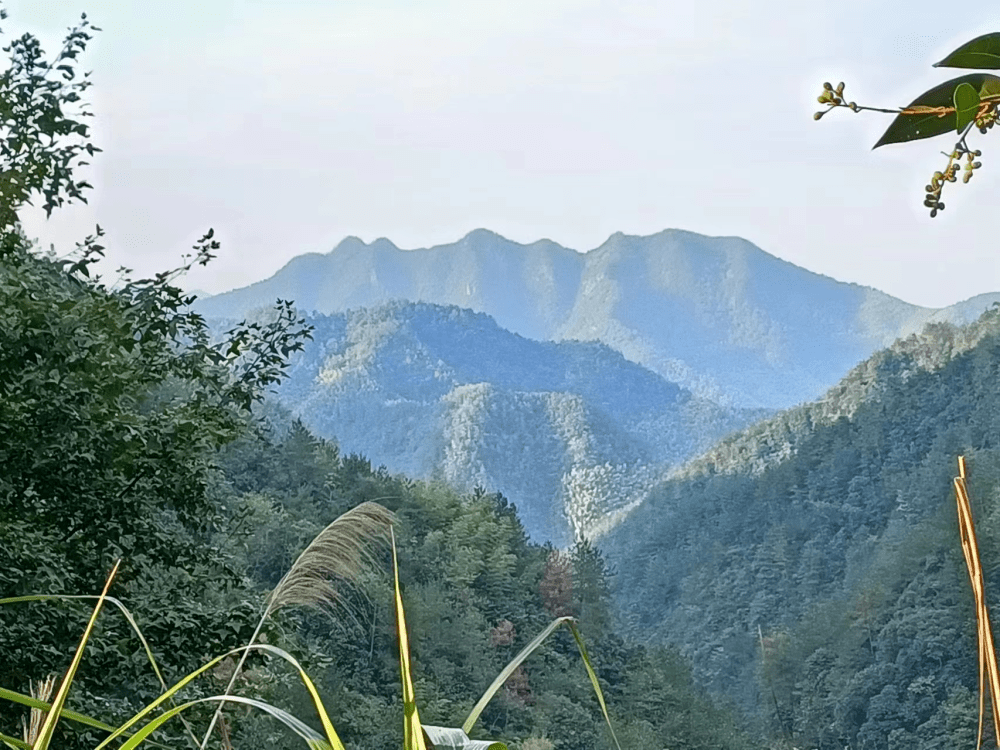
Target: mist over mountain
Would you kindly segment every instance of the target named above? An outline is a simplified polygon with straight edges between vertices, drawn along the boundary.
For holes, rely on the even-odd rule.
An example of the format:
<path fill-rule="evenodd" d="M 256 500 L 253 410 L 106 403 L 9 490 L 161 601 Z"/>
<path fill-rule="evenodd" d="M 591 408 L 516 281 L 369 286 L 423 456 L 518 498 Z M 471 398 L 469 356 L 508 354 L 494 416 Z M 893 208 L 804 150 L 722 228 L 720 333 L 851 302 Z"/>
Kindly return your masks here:
<path fill-rule="evenodd" d="M 315 340 L 293 358 L 288 379 L 278 390 L 278 398 L 316 434 L 336 440 L 344 453 L 359 453 L 392 472 L 423 479 L 438 479 L 465 490 L 478 486 L 500 492 L 515 503 L 529 533 L 536 539 L 567 546 L 578 536 L 594 536 L 622 509 L 638 501 L 646 490 L 668 468 L 706 448 L 718 438 L 763 416 L 765 412 L 721 406 L 697 396 L 596 342 L 535 342 L 500 328 L 489 316 L 454 307 L 399 302 L 332 315 L 311 316 Z"/>
<path fill-rule="evenodd" d="M 965 323 L 977 318 L 1000 294 L 982 295 L 942 310 L 917 307 L 870 288 L 839 282 L 784 262 L 740 238 L 714 238 L 674 229 L 643 237 L 616 234 L 585 255 L 545 239 L 525 246 L 480 228 L 455 243 L 417 250 L 401 250 L 385 238 L 368 244 L 350 236 L 329 253 L 297 256 L 270 279 L 197 302 L 195 308 L 208 316 L 233 318 L 280 298 L 293 299 L 301 310 L 330 314 L 398 299 L 452 305 L 490 314 L 500 326 L 530 339 L 599 341 L 621 352 L 625 357 L 706 398 L 741 406 L 783 408 L 818 397 L 859 361 L 898 338 L 917 332 L 929 321 Z"/>
<path fill-rule="evenodd" d="M 616 569 L 615 594 L 621 625 L 630 636 L 677 645 L 692 660 L 699 683 L 728 697 L 765 721 L 773 733 L 795 737 L 798 746 L 832 750 L 846 747 L 934 747 L 934 737 L 975 724 L 976 624 L 957 528 L 952 482 L 958 454 L 969 457 L 977 527 L 988 590 L 995 585 L 1000 559 L 1000 313 L 995 309 L 965 328 L 936 323 L 865 360 L 819 401 L 787 410 L 728 437 L 654 487 L 599 543 Z"/>

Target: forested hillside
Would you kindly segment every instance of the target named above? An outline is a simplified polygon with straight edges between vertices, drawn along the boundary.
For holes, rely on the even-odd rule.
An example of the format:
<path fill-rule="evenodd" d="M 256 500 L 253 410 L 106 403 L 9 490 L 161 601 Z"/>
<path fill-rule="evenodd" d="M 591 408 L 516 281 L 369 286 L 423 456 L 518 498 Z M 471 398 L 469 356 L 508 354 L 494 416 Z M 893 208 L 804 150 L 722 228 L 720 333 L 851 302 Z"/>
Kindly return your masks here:
<path fill-rule="evenodd" d="M 627 634 L 649 643 L 672 643 L 693 661 L 697 681 L 767 719 L 773 738 L 782 737 L 803 748 L 873 748 L 965 746 L 975 740 L 976 630 L 972 600 L 959 542 L 952 484 L 958 454 L 969 457 L 977 526 L 990 592 L 1000 583 L 1000 312 L 994 310 L 966 329 L 941 324 L 897 344 L 858 367 L 820 402 L 788 411 L 727 440 L 660 486 L 601 545 L 618 571 L 614 601 Z"/>
<path fill-rule="evenodd" d="M 709 447 L 717 439 L 770 413 L 765 411 L 725 407 L 695 395 L 597 342 L 535 342 L 500 328 L 489 316 L 454 307 L 407 303 L 394 303 L 327 316 L 309 316 L 314 340 L 291 358 L 288 380 L 277 390 L 279 400 L 318 435 L 336 439 L 346 453 L 361 453 L 377 464 L 414 478 L 442 480 L 467 492 L 477 486 L 503 492 L 517 507 L 533 540 L 564 546 L 583 536 L 593 537 L 613 522 L 613 513 L 639 501 L 648 487 L 669 468 Z M 215 320 L 215 329 L 224 331 L 230 324 Z"/>
<path fill-rule="evenodd" d="M 394 511 L 399 519 L 396 536 L 422 721 L 441 726 L 460 726 L 471 706 L 503 666 L 556 616 L 577 615 L 624 747 L 719 748 L 752 747 L 751 741 L 737 731 L 732 718 L 709 703 L 691 683 L 688 668 L 671 648 L 639 646 L 621 639 L 611 622 L 608 570 L 599 552 L 583 543 L 564 553 L 529 542 L 515 510 L 500 494 L 461 495 L 441 485 L 414 482 L 373 469 L 361 456 L 341 456 L 335 445 L 315 438 L 298 421 L 285 428 L 247 436 L 229 447 L 220 458 L 227 485 L 221 499 L 239 525 L 230 537 L 248 574 L 262 589 L 274 586 L 296 554 L 333 517 L 365 500 L 376 500 Z M 282 631 L 270 637 L 286 639 L 306 654 L 347 747 L 399 749 L 402 738 L 399 674 L 389 576 L 370 582 L 364 598 L 353 597 L 335 621 L 319 615 L 294 614 L 284 619 Z M 486 710 L 473 736 L 499 738 L 529 750 L 611 748 L 600 712 L 570 634 L 558 632 L 511 679 Z M 245 746 L 285 746 L 267 722 L 246 718 L 237 724 Z M 309 713 L 304 694 L 280 687 L 270 696 L 281 705 L 301 706 L 300 715 Z"/>

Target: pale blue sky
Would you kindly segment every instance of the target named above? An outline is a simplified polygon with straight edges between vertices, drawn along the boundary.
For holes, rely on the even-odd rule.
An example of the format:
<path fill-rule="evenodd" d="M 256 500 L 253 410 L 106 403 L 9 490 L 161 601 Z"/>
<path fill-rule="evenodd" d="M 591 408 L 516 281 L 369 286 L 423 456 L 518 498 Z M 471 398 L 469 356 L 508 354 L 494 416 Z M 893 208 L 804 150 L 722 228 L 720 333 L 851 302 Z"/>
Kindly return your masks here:
<path fill-rule="evenodd" d="M 962 4 L 960 13 L 937 2 L 703 0 L 699 2 L 560 0 L 326 0 L 322 2 L 185 0 L 7 0 L 6 38 L 29 30 L 42 38 L 50 55 L 82 11 L 102 29 L 82 60 L 94 72 L 95 140 L 106 151 L 95 159 L 91 205 L 56 212 L 48 223 L 35 214 L 26 222 L 29 235 L 66 251 L 99 223 L 106 229 L 110 271 L 124 263 L 144 275 L 171 267 L 209 225 L 224 244 L 218 260 L 191 275 L 188 284 L 214 293 L 265 278 L 298 253 L 328 251 L 348 234 L 369 241 L 384 236 L 406 249 L 450 242 L 481 226 L 523 243 L 545 237 L 581 251 L 598 247 L 613 231 L 647 235 L 667 228 L 745 237 L 776 256 L 838 279 L 872 286 L 917 304 L 941 306 L 1000 287 L 1000 258 L 991 223 L 1000 205 L 1000 137 L 977 137 L 984 166 L 969 185 L 948 185 L 943 215 L 931 221 L 922 205 L 923 185 L 944 163 L 945 138 L 870 151 L 891 117 L 838 111 L 814 123 L 822 82 L 846 80 L 848 97 L 867 105 L 898 106 L 958 72 L 930 66 L 971 36 L 1000 29 L 1000 4 L 978 0 Z"/>

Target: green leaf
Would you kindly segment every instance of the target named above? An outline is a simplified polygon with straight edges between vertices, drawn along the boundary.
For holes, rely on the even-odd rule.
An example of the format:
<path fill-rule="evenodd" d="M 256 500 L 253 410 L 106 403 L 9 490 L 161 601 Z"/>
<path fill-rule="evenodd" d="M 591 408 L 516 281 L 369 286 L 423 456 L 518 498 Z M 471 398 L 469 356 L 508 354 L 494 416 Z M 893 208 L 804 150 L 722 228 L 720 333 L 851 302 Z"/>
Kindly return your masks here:
<path fill-rule="evenodd" d="M 498 675 L 487 689 L 474 707 L 465 721 L 462 728 L 466 733 L 470 732 L 481 714 L 485 707 L 512 674 L 544 641 L 549 635 L 561 625 L 572 622 L 573 617 L 565 616 L 554 620 L 515 656 Z"/>
<path fill-rule="evenodd" d="M 327 734 L 326 739 L 315 733 L 307 738 L 299 733 L 305 739 L 320 739 L 322 747 L 332 750 L 345 750 L 343 745 L 336 733 L 314 685 L 307 675 L 299 662 L 290 654 L 275 646 L 259 643 L 238 648 L 215 658 L 183 678 L 160 696 L 123 724 L 94 749 L 101 750 L 106 747 L 117 737 L 123 735 L 194 679 L 204 673 L 229 656 L 248 650 L 264 651 L 283 659 L 295 667 L 314 701 L 314 706 Z M 209 699 L 202 699 L 224 702 L 247 702 L 247 699 L 236 696 L 219 696 Z M 274 713 L 267 704 L 253 703 L 258 707 L 275 716 L 297 731 L 286 719 Z M 166 712 L 163 716 L 174 716 L 192 703 L 188 703 Z M 137 732 L 135 738 L 141 733 Z"/>
<path fill-rule="evenodd" d="M 279 720 L 303 739 L 311 750 L 331 750 L 331 747 L 321 735 L 296 717 L 270 704 L 254 699 L 233 695 L 228 696 L 214 696 L 190 701 L 174 708 L 156 717 L 138 731 L 121 746 L 121 750 L 133 750 L 153 732 L 167 721 L 193 705 L 211 701 L 240 703 L 258 708 Z"/>
<path fill-rule="evenodd" d="M 46 712 L 51 708 L 51 704 L 23 694 L 0 687 L 0 697 L 25 706 L 29 708 L 36 708 Z M 114 727 L 91 717 L 63 708 L 60 718 L 72 721 L 111 733 L 116 731 Z M 169 750 L 168 746 L 150 741 L 151 745 Z M 9 741 L 10 737 L 0 734 L 0 740 Z M 27 744 L 15 739 L 14 742 L 27 748 Z M 127 737 L 132 735 L 127 732 L 123 734 Z"/>
<path fill-rule="evenodd" d="M 85 648 L 93 629 L 112 581 L 116 574 L 120 563 L 120 559 L 115 565 L 108 578 L 75 653 L 70 666 L 60 685 L 49 711 L 33 746 L 33 750 L 47 750 L 51 742 L 55 727 L 67 698 L 69 690 L 82 659 Z"/>
<path fill-rule="evenodd" d="M 622 750 L 617 738 L 607 708 L 603 693 L 600 687 L 598 679 L 590 660 L 583 640 L 576 626 L 575 622 L 570 622 L 569 625 L 575 639 L 589 678 L 591 682 L 601 707 L 605 719 L 615 744 L 617 750 Z"/>
<path fill-rule="evenodd" d="M 995 32 L 980 36 L 962 45 L 939 62 L 932 67 L 972 68 L 979 69 L 1000 69 L 1000 33 Z"/>
<path fill-rule="evenodd" d="M 981 100 L 989 98 L 1000 97 L 1000 78 L 991 77 L 989 80 L 984 81 L 980 89 L 980 98 Z"/>
<path fill-rule="evenodd" d="M 473 708 L 463 725 L 462 730 L 467 733 L 471 731 L 486 705 L 522 662 L 535 651 L 550 634 L 563 624 L 569 627 L 577 644 L 581 657 L 617 749 L 621 750 L 606 705 L 604 697 L 581 636 L 576 626 L 574 617 L 564 616 L 554 620 L 515 656 L 511 661 L 500 673 Z"/>
<path fill-rule="evenodd" d="M 149 662 L 160 683 L 161 687 L 165 691 L 167 686 L 151 649 L 148 643 L 131 613 L 119 599 L 109 596 L 105 596 L 104 601 L 116 605 L 130 625 L 142 644 Z M 25 602 L 64 600 L 99 599 L 98 595 L 73 595 L 46 594 L 42 595 L 29 595 L 14 597 L 0 598 L 0 605 Z M 2 687 L 0 689 L 0 697 L 3 697 Z"/>
<path fill-rule="evenodd" d="M 0 740 L 7 746 L 16 750 L 31 750 L 31 746 L 22 740 L 0 733 Z"/>
<path fill-rule="evenodd" d="M 423 724 L 422 728 L 425 736 L 425 741 L 429 741 L 436 750 L 446 750 L 450 748 L 454 750 L 507 750 L 506 744 L 498 741 L 482 740 L 471 740 L 463 729 L 457 728 L 450 728 L 440 727 Z"/>
<path fill-rule="evenodd" d="M 404 750 L 427 750 L 423 732 L 415 699 L 415 694 L 411 671 L 411 665 L 404 610 L 399 582 L 396 548 L 393 534 L 392 536 L 393 567 L 395 588 L 395 604 L 399 645 L 399 652 L 404 711 Z"/>
<path fill-rule="evenodd" d="M 948 81 L 920 95 L 904 109 L 904 113 L 897 115 L 886 131 L 872 149 L 892 143 L 899 143 L 928 138 L 948 133 L 955 127 L 954 106 L 955 91 L 963 84 L 967 84 L 978 91 L 993 91 L 1000 82 L 1000 77 L 985 73 L 974 73 Z M 912 113 L 905 113 L 908 109 Z"/>
<path fill-rule="evenodd" d="M 4 699 L 32 708 L 36 708 L 47 711 L 51 708 L 51 704 L 45 702 L 23 694 L 0 687 L 0 698 Z M 85 715 L 64 709 L 61 714 L 63 718 L 88 726 L 110 732 L 114 731 L 114 727 Z"/>
<path fill-rule="evenodd" d="M 961 83 L 954 91 L 953 100 L 956 111 L 956 124 L 957 132 L 961 133 L 969 123 L 973 122 L 979 110 L 980 100 L 979 92 L 971 85 L 967 83 Z"/>

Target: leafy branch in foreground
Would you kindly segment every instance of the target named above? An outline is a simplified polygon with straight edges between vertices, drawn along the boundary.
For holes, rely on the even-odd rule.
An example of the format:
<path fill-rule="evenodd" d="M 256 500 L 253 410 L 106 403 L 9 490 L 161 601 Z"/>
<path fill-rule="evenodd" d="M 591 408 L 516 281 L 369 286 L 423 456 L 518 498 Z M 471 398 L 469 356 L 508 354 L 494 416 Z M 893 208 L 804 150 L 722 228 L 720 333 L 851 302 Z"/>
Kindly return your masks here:
<path fill-rule="evenodd" d="M 993 127 L 1000 115 L 1000 77 L 985 73 L 972 73 L 945 82 L 923 93 L 907 106 L 894 109 L 864 106 L 845 98 L 843 81 L 835 88 L 828 82 L 823 84 L 823 91 L 817 100 L 828 108 L 814 113 L 814 119 L 819 120 L 833 109 L 844 107 L 854 112 L 871 111 L 897 115 L 889 127 L 873 148 L 893 143 L 900 143 L 944 135 L 954 130 L 959 136 L 952 151 L 942 153 L 949 158 L 944 170 L 935 172 L 925 190 L 924 206 L 929 208 L 932 219 L 946 207 L 941 198 L 945 182 L 957 182 L 960 165 L 963 170 L 963 183 L 967 183 L 982 163 L 977 160 L 983 153 L 968 146 L 967 137 L 974 126 L 984 135 Z M 1000 69 L 1000 31 L 971 39 L 933 67 Z"/>

